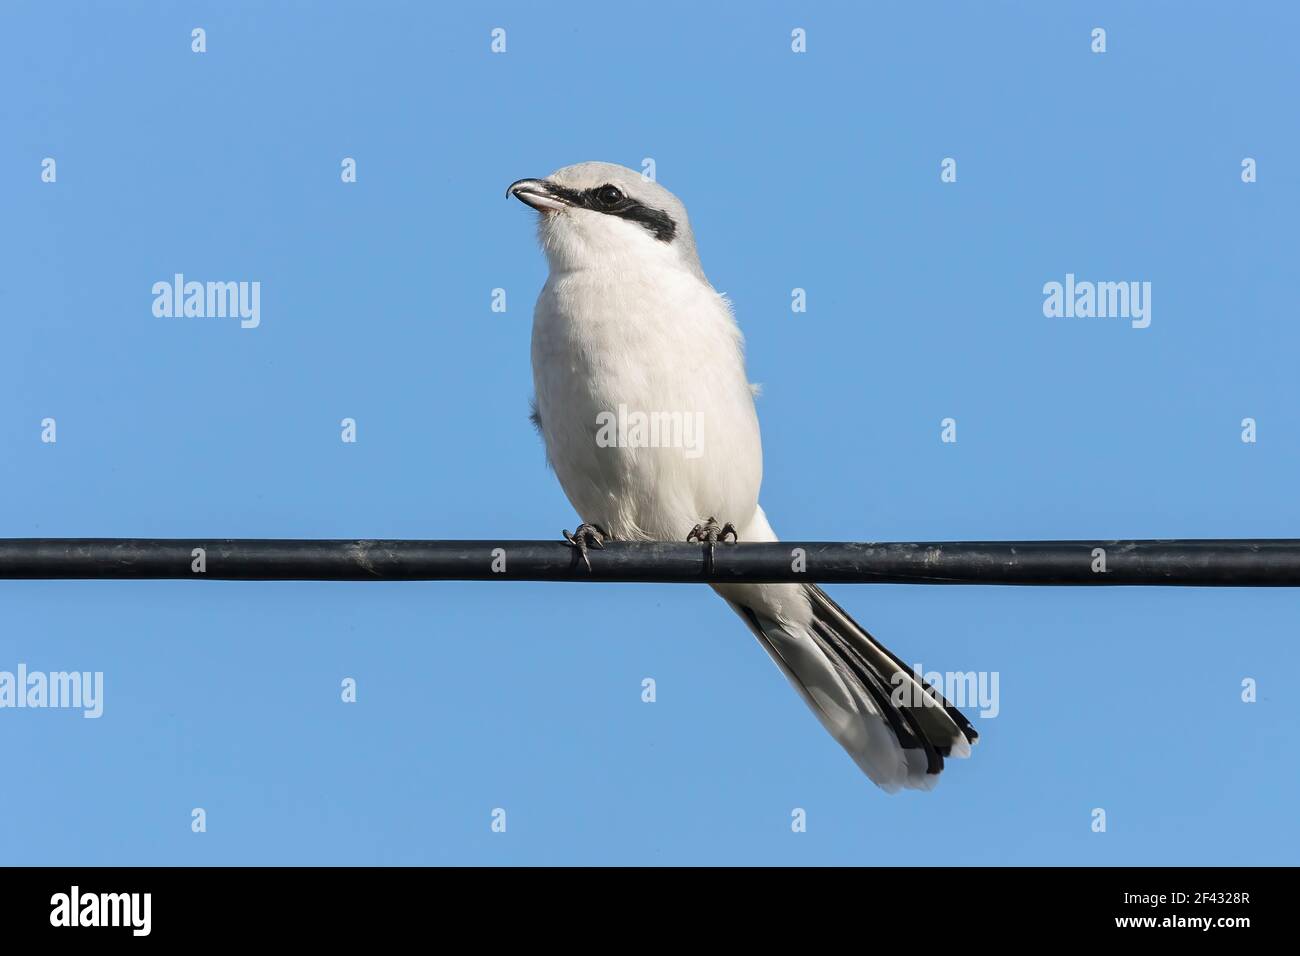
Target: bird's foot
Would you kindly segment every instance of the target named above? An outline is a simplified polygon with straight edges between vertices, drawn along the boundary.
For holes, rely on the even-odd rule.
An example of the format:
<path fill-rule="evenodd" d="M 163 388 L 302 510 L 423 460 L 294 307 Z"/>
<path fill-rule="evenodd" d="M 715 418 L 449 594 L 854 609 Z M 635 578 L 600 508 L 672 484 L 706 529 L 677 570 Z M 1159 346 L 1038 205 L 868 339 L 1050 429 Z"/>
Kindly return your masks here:
<path fill-rule="evenodd" d="M 729 534 L 733 543 L 738 541 L 738 534 L 733 524 L 729 522 L 720 527 L 715 517 L 711 517 L 702 525 L 697 523 L 687 535 L 687 543 L 698 541 L 706 546 L 706 572 L 710 574 L 714 571 L 714 553 L 715 545 L 719 542 L 725 542 Z"/>
<path fill-rule="evenodd" d="M 588 554 L 588 548 L 603 549 L 608 533 L 597 525 L 583 522 L 571 535 L 566 529 L 562 532 L 566 542 L 575 549 L 589 572 L 592 570 Z"/>

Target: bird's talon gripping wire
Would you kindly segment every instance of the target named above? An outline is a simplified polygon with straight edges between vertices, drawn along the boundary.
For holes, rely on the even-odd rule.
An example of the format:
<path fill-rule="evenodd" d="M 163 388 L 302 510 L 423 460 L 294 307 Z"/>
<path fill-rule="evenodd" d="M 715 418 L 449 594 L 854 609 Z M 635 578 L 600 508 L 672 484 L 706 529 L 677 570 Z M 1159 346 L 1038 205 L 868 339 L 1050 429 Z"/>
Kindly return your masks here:
<path fill-rule="evenodd" d="M 715 546 L 720 541 L 725 543 L 729 534 L 733 543 L 738 541 L 738 534 L 733 524 L 729 522 L 720 527 L 715 517 L 711 517 L 702 525 L 697 523 L 689 532 L 686 541 L 690 543 L 698 541 L 706 546 L 705 559 L 705 566 L 706 574 L 712 575 L 715 567 Z"/>
<path fill-rule="evenodd" d="M 576 553 L 585 565 L 589 573 L 592 569 L 587 550 L 591 548 L 599 550 L 604 548 L 604 543 L 608 535 L 603 529 L 596 525 L 583 522 L 571 535 L 568 530 L 563 530 L 563 537 L 568 544 L 576 549 Z"/>

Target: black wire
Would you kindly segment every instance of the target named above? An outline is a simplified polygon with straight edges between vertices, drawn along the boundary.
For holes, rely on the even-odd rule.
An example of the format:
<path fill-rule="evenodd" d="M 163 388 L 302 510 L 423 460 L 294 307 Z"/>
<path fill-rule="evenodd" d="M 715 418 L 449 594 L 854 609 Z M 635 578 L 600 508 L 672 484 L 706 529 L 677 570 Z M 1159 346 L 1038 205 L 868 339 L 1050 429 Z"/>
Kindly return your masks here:
<path fill-rule="evenodd" d="M 717 544 L 712 574 L 706 571 L 705 549 L 698 544 L 609 542 L 603 550 L 592 550 L 590 573 L 564 541 L 495 541 L 196 539 L 0 539 L 0 579 L 436 580 L 498 580 L 697 583 L 787 582 L 1105 586 L 1124 585 L 1231 586 L 1300 586 L 1300 539 L 879 543 L 800 542 Z"/>

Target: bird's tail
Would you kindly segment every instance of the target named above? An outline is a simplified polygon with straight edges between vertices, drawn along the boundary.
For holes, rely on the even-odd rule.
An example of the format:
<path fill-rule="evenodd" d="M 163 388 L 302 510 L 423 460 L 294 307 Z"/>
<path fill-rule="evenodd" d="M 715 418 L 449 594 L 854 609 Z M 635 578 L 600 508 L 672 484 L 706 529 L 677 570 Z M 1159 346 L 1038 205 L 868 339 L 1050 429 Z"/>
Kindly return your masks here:
<path fill-rule="evenodd" d="M 978 735 L 966 717 L 875 639 L 816 585 L 747 585 L 716 588 L 753 631 L 757 638 L 828 730 L 872 781 L 890 793 L 902 788 L 932 790 L 948 756 L 967 757 Z"/>

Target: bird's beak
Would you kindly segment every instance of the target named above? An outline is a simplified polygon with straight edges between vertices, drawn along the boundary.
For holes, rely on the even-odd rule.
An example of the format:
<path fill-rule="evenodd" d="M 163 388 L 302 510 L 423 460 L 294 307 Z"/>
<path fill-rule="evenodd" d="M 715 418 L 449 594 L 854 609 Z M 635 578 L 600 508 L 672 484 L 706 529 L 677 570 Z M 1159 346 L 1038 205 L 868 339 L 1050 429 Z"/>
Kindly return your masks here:
<path fill-rule="evenodd" d="M 565 196 L 566 190 L 545 180 L 533 179 L 521 179 L 511 184 L 507 190 L 507 197 L 512 195 L 531 207 L 540 211 L 549 212 L 566 208 L 574 204 Z"/>

